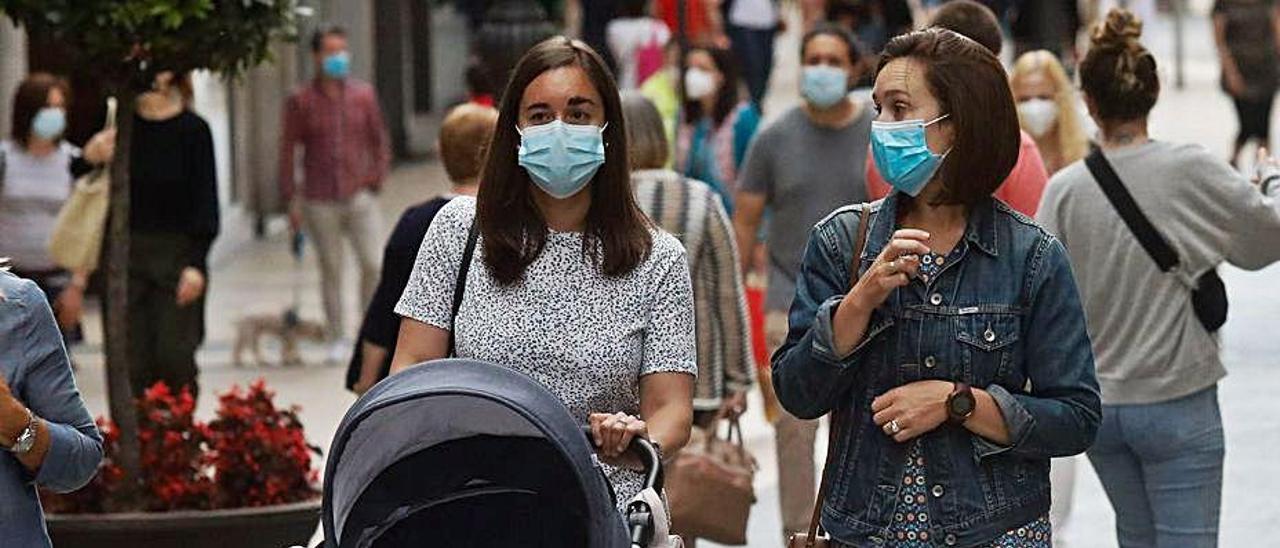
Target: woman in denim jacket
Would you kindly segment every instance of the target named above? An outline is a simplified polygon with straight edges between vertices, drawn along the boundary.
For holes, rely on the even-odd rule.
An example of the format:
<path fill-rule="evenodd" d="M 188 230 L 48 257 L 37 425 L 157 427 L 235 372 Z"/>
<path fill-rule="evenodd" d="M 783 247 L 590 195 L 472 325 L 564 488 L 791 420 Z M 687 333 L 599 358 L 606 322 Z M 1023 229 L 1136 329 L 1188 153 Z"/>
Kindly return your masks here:
<path fill-rule="evenodd" d="M 1100 418 L 1100 400 L 1088 334 L 1071 269 L 1061 243 L 1028 219 L 991 196 L 1017 160 L 1019 139 L 1017 115 L 1004 72 L 996 58 L 978 43 L 946 30 L 930 29 L 900 36 L 889 43 L 879 65 L 874 97 L 880 115 L 873 125 L 872 150 L 877 166 L 897 192 L 867 207 L 869 229 L 861 256 L 854 257 L 863 205 L 841 208 L 817 225 L 809 238 L 791 311 L 788 341 L 773 357 L 773 378 L 782 406 L 800 418 L 815 418 L 833 411 L 837 428 L 820 522 L 836 542 L 856 546 L 1049 546 L 1049 458 L 1081 453 L 1093 442 Z M 861 274 L 851 289 L 852 265 Z"/>

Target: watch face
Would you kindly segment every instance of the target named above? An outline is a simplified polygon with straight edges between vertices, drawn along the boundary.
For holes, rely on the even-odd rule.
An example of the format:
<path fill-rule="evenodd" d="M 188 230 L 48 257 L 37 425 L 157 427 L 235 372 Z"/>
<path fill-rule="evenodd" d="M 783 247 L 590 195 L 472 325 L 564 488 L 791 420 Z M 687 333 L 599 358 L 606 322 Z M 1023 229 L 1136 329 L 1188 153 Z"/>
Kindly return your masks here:
<path fill-rule="evenodd" d="M 972 413 L 976 405 L 976 402 L 972 394 L 967 392 L 958 395 L 952 399 L 950 412 L 953 416 L 962 417 L 966 417 Z"/>

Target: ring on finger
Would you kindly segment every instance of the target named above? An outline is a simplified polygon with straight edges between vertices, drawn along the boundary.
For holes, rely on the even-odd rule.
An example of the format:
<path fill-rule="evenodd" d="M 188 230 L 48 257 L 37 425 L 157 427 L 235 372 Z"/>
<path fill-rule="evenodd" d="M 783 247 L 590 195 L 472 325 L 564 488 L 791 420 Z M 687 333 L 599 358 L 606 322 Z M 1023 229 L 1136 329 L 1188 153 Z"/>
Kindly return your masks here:
<path fill-rule="evenodd" d="M 893 419 L 887 424 L 889 433 L 895 435 L 901 432 L 902 428 L 896 419 Z"/>

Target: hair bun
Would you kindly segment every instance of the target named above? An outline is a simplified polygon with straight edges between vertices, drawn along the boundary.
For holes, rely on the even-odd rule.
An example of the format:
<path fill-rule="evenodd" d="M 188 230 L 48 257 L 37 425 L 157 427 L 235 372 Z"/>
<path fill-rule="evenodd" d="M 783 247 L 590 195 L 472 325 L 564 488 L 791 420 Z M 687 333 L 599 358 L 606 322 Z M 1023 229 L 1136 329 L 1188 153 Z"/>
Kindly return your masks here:
<path fill-rule="evenodd" d="M 1107 13 L 1105 20 L 1096 25 L 1091 35 L 1091 41 L 1094 47 L 1128 50 L 1141 48 L 1140 39 L 1143 27 L 1143 21 L 1136 15 L 1125 8 L 1113 8 Z"/>

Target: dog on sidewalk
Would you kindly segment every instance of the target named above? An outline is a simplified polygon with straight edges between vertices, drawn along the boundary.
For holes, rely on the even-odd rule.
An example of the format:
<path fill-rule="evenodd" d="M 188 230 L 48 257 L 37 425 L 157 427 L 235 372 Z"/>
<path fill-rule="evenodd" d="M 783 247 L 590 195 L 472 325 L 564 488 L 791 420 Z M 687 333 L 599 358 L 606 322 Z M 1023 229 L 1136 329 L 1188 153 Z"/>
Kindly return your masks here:
<path fill-rule="evenodd" d="M 298 349 L 298 342 L 303 339 L 321 343 L 325 338 L 325 331 L 323 326 L 316 322 L 307 320 L 288 321 L 285 314 L 262 314 L 243 317 L 235 322 L 236 336 L 232 358 L 234 367 L 243 367 L 243 352 L 249 349 L 258 367 L 266 364 L 260 352 L 260 340 L 265 335 L 273 336 L 281 340 L 281 364 L 287 366 L 303 365 L 303 361 Z"/>

